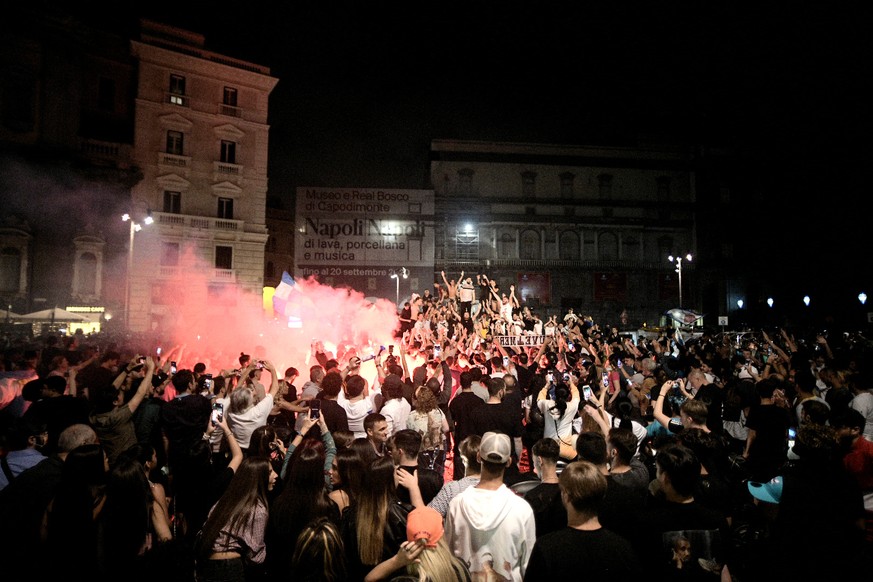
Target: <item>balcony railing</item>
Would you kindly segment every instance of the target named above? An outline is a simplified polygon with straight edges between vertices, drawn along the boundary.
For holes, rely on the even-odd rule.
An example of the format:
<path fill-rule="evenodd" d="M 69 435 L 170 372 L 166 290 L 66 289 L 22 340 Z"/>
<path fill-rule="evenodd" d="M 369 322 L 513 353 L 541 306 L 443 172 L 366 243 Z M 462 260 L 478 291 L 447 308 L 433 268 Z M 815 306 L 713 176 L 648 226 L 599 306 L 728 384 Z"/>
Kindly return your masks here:
<path fill-rule="evenodd" d="M 224 162 L 214 162 L 214 170 L 216 174 L 220 175 L 233 176 L 237 176 L 242 174 L 243 166 L 236 164 Z"/>
<path fill-rule="evenodd" d="M 223 104 L 219 104 L 219 113 L 223 115 L 233 117 L 240 118 L 242 110 L 239 107 L 221 103 Z"/>
<path fill-rule="evenodd" d="M 209 275 L 212 281 L 223 282 L 234 281 L 236 277 L 235 269 L 227 269 L 213 268 L 204 273 Z M 161 265 L 159 275 L 162 278 L 173 279 L 183 274 L 183 268 L 179 266 L 169 266 Z"/>
<path fill-rule="evenodd" d="M 242 231 L 243 227 L 244 221 L 219 218 L 166 213 L 153 213 L 153 216 L 159 225 L 174 227 L 186 227 L 204 230 L 229 231 Z"/>
<path fill-rule="evenodd" d="M 166 166 L 174 168 L 189 168 L 191 163 L 191 158 L 187 156 L 183 156 L 164 152 L 158 152 L 158 166 Z"/>

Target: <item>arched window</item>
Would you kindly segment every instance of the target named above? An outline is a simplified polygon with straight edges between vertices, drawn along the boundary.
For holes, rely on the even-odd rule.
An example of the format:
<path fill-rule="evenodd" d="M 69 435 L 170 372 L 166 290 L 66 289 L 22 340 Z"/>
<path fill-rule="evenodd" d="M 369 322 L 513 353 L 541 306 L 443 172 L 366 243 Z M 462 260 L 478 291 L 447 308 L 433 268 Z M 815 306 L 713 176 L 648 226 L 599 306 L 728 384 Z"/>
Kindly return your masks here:
<path fill-rule="evenodd" d="M 559 258 L 562 260 L 578 260 L 580 255 L 579 242 L 579 236 L 573 231 L 566 230 L 562 232 L 560 236 L 559 253 Z"/>
<path fill-rule="evenodd" d="M 533 230 L 526 230 L 521 233 L 520 246 L 520 259 L 537 259 L 541 258 L 540 234 Z"/>
<path fill-rule="evenodd" d="M 502 233 L 498 242 L 498 256 L 501 258 L 515 258 L 515 252 L 516 242 L 514 234 L 511 232 L 507 231 Z"/>
<path fill-rule="evenodd" d="M 618 251 L 618 237 L 613 233 L 608 232 L 604 233 L 601 233 L 598 239 L 599 260 L 616 260 L 619 258 Z"/>

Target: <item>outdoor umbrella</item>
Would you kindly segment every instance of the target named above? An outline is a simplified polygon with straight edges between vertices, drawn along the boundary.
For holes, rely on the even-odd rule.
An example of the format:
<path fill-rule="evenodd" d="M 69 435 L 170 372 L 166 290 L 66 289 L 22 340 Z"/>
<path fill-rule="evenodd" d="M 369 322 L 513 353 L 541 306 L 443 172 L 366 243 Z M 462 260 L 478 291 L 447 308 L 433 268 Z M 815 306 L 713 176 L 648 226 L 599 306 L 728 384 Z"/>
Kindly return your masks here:
<path fill-rule="evenodd" d="M 17 320 L 22 321 L 45 322 L 76 322 L 91 321 L 86 317 L 76 313 L 69 312 L 60 308 L 56 307 L 55 308 L 43 310 L 22 315 L 16 317 Z"/>

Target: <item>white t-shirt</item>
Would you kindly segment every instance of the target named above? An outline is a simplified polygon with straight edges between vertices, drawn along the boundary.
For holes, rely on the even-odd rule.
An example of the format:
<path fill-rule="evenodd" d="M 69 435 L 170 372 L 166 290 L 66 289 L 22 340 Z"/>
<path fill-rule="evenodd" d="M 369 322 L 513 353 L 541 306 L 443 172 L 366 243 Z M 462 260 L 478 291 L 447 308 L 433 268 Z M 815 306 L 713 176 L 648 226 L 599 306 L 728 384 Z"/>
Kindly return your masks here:
<path fill-rule="evenodd" d="M 274 402 L 273 395 L 268 392 L 264 399 L 247 410 L 241 413 L 231 413 L 226 410 L 225 412 L 229 426 L 241 448 L 246 449 L 249 447 L 251 435 L 256 428 L 265 425 Z"/>
<path fill-rule="evenodd" d="M 873 392 L 868 390 L 855 396 L 850 403 L 850 407 L 858 411 L 866 418 L 866 424 L 863 433 L 865 439 L 873 442 Z"/>
<path fill-rule="evenodd" d="M 344 393 L 341 390 L 336 401 L 346 412 L 348 422 L 349 430 L 354 433 L 355 438 L 366 438 L 366 432 L 363 425 L 364 418 L 369 414 L 374 412 L 374 406 L 371 394 L 359 400 L 352 402 L 347 399 Z"/>
<path fill-rule="evenodd" d="M 537 401 L 537 405 L 544 418 L 544 437 L 559 440 L 564 439 L 566 445 L 570 442 L 565 440 L 572 436 L 573 424 L 573 420 L 577 415 L 580 402 L 580 398 L 574 398 L 567 402 L 567 407 L 563 415 L 559 417 L 557 409 L 552 412 L 555 406 L 554 401 L 546 399 Z"/>
<path fill-rule="evenodd" d="M 388 400 L 383 406 L 380 412 L 386 419 L 388 427 L 388 431 L 387 436 L 391 436 L 396 432 L 406 428 L 409 414 L 411 410 L 411 406 L 404 397 Z"/>

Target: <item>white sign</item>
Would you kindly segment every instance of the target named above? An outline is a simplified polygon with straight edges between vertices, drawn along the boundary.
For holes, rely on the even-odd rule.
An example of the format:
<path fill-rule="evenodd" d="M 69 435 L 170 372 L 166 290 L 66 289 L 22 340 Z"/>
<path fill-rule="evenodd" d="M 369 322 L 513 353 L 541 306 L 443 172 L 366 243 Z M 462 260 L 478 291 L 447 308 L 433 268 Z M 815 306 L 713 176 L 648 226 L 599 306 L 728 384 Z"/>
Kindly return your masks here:
<path fill-rule="evenodd" d="M 431 190 L 299 188 L 297 194 L 295 236 L 295 262 L 297 274 L 305 276 L 330 267 L 347 266 L 356 268 L 401 266 L 410 267 L 433 267 L 434 255 L 434 231 L 433 226 L 434 196 Z"/>
<path fill-rule="evenodd" d="M 726 316 L 719 316 L 718 319 L 718 325 L 721 326 L 725 326 L 729 325 L 728 322 L 728 317 Z"/>

